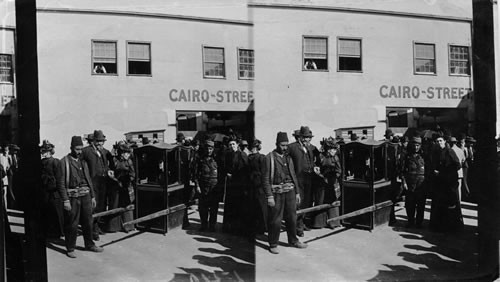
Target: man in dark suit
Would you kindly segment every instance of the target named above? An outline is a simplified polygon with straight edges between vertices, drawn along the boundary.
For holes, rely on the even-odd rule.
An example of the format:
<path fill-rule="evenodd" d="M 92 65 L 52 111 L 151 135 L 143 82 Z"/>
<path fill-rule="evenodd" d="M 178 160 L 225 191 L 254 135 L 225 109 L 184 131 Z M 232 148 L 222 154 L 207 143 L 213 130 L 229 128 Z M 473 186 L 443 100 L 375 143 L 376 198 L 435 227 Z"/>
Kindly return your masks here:
<path fill-rule="evenodd" d="M 62 199 L 65 211 L 64 227 L 65 235 L 65 240 L 67 251 L 67 256 L 71 258 L 76 258 L 75 249 L 76 245 L 78 224 L 81 224 L 83 232 L 84 241 L 86 249 L 93 252 L 103 252 L 102 248 L 95 245 L 92 239 L 92 210 L 96 205 L 96 201 L 88 166 L 84 160 L 80 159 L 83 146 L 83 142 L 81 136 L 73 136 L 71 142 L 71 153 L 61 159 L 57 176 L 57 188 Z"/>
<path fill-rule="evenodd" d="M 301 126 L 299 133 L 299 137 L 298 141 L 293 143 L 288 146 L 288 153 L 292 159 L 295 168 L 295 172 L 297 176 L 300 196 L 302 200 L 298 207 L 300 209 L 306 208 L 312 206 L 312 183 L 315 172 L 313 171 L 320 169 L 315 166 L 315 159 L 314 146 L 310 145 L 310 142 L 313 136 L 311 131 L 308 126 Z M 297 235 L 301 237 L 304 235 L 303 230 L 307 231 L 310 229 L 304 225 L 304 214 L 297 217 Z"/>
<path fill-rule="evenodd" d="M 90 174 L 95 192 L 95 194 L 97 205 L 94 212 L 101 212 L 106 210 L 107 202 L 107 183 L 109 174 L 113 174 L 114 166 L 113 158 L 110 152 L 103 147 L 106 138 L 101 130 L 95 130 L 93 134 L 92 144 L 82 149 L 81 158 L 86 161 L 89 167 Z M 102 226 L 102 222 L 99 218 L 94 220 L 93 237 L 94 240 L 99 240 L 99 234 L 103 234 L 99 225 Z"/>

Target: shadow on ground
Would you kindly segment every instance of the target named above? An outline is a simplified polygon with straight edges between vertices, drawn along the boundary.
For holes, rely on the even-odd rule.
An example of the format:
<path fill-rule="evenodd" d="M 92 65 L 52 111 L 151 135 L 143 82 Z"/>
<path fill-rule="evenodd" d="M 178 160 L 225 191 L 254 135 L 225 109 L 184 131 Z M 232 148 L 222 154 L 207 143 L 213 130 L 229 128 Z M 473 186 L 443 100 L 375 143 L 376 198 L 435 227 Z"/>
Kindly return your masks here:
<path fill-rule="evenodd" d="M 200 227 L 199 219 L 195 218 L 190 218 L 191 225 L 185 228 L 186 234 L 194 240 L 203 243 L 204 247 L 197 248 L 199 252 L 192 257 L 198 264 L 219 269 L 212 272 L 199 268 L 195 268 L 177 267 L 183 272 L 174 274 L 174 277 L 169 281 L 255 281 L 255 245 L 247 238 L 242 236 L 230 235 L 221 231 L 221 224 L 218 223 L 217 232 L 202 232 L 198 231 Z"/>
<path fill-rule="evenodd" d="M 479 278 L 477 271 L 478 267 L 478 258 L 477 254 L 478 246 L 477 226 L 465 225 L 463 230 L 456 232 L 434 232 L 428 229 L 429 221 L 424 220 L 424 227 L 420 229 L 403 227 L 406 223 L 406 216 L 398 216 L 398 223 L 391 228 L 406 240 L 411 240 L 410 244 L 403 245 L 407 251 L 399 252 L 397 255 L 405 261 L 416 265 L 416 267 L 410 267 L 407 265 L 383 265 L 389 270 L 379 270 L 378 274 L 367 281 L 433 281 L 437 280 L 458 281 L 489 281 L 491 280 Z M 463 205 L 464 213 L 471 214 L 469 213 L 476 208 L 467 205 Z M 468 213 L 466 209 L 470 209 Z"/>

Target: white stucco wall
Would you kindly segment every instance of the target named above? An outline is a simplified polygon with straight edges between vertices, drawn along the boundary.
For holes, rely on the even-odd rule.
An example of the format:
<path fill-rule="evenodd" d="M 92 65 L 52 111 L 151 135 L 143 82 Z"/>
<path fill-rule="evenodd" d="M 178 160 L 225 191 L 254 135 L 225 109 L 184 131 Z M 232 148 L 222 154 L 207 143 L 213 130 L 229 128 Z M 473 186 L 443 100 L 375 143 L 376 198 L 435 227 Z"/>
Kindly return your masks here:
<path fill-rule="evenodd" d="M 277 130 L 290 133 L 302 125 L 308 125 L 314 133 L 313 143 L 319 145 L 320 138 L 334 135 L 333 130 L 337 128 L 375 125 L 375 138 L 382 138 L 386 126 L 385 122 L 385 107 L 468 107 L 470 100 L 464 99 L 446 99 L 437 97 L 437 87 L 450 88 L 446 91 L 460 91 L 465 92 L 473 86 L 471 76 L 450 76 L 448 72 L 448 44 L 471 46 L 471 30 L 470 23 L 444 20 L 324 10 L 320 9 L 297 9 L 254 7 L 254 42 L 256 51 L 256 91 L 259 95 L 256 101 L 256 136 L 264 141 L 264 150 L 269 150 L 273 148 Z M 328 50 L 329 70 L 325 72 L 302 71 L 302 36 L 328 36 Z M 362 73 L 337 72 L 337 41 L 338 37 L 362 38 L 362 69 Z M 413 71 L 413 42 L 435 43 L 437 75 L 415 75 Z M 389 95 L 391 86 L 397 90 L 399 86 L 416 87 L 420 94 L 418 99 L 410 98 L 382 97 Z M 428 97 L 430 86 L 435 93 L 433 98 Z"/>
<path fill-rule="evenodd" d="M 38 35 L 41 136 L 50 140 L 56 145 L 57 156 L 68 152 L 70 136 L 91 133 L 95 129 L 103 130 L 108 140 L 106 147 L 110 148 L 112 143 L 124 139 L 124 133 L 132 131 L 167 128 L 165 140 L 169 142 L 175 140 L 175 110 L 220 110 L 245 111 L 250 107 L 249 94 L 253 90 L 251 81 L 237 79 L 237 48 L 251 48 L 250 25 L 198 20 L 148 17 L 130 15 L 114 15 L 50 12 L 38 10 Z M 106 40 L 117 41 L 118 57 L 118 75 L 114 76 L 91 75 L 91 40 Z M 126 41 L 151 42 L 152 75 L 143 77 L 131 76 L 126 75 Z M 203 45 L 225 48 L 226 79 L 203 79 L 202 49 Z M 208 91 L 211 98 L 207 101 L 194 102 L 180 99 L 179 94 L 182 89 L 187 94 L 188 90 Z M 240 99 L 235 100 L 233 95 L 236 90 Z M 226 91 L 232 91 L 228 100 Z M 218 96 L 219 91 L 225 92 Z"/>

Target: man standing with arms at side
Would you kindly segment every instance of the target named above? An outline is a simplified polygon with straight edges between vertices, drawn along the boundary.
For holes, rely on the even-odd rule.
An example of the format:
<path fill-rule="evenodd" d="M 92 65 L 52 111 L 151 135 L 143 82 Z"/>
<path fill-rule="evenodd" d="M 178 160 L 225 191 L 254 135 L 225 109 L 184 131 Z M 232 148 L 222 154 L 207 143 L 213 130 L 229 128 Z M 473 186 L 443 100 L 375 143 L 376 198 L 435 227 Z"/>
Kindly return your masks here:
<path fill-rule="evenodd" d="M 218 176 L 218 167 L 214 155 L 214 141 L 207 140 L 203 149 L 203 153 L 196 159 L 197 162 L 195 166 L 194 179 L 199 197 L 199 209 L 201 224 L 200 232 L 206 231 L 215 232 L 216 230 L 217 215 L 219 203 L 219 194 L 217 190 Z"/>
<path fill-rule="evenodd" d="M 85 246 L 85 249 L 94 252 L 102 252 L 103 248 L 96 246 L 92 239 L 92 208 L 96 207 L 96 202 L 88 167 L 85 161 L 80 158 L 83 146 L 83 142 L 81 136 L 73 136 L 71 142 L 71 153 L 61 159 L 59 167 L 59 172 L 57 176 L 57 186 L 63 202 L 65 213 L 64 226 L 65 224 L 65 240 L 67 251 L 67 256 L 71 258 L 76 258 L 75 250 L 79 222 L 82 227 Z"/>
<path fill-rule="evenodd" d="M 299 133 L 299 141 L 291 144 L 288 148 L 288 153 L 292 159 L 298 181 L 298 185 L 301 200 L 302 200 L 298 207 L 301 209 L 313 206 L 312 205 L 312 182 L 315 174 L 315 170 L 319 170 L 319 168 L 315 166 L 313 147 L 308 145 L 313 137 L 312 132 L 308 126 L 301 126 Z M 304 223 L 304 215 L 300 215 L 297 219 L 297 235 L 300 237 L 304 236 L 304 230 L 308 232 L 309 228 Z"/>
<path fill-rule="evenodd" d="M 94 212 L 101 212 L 106 210 L 107 204 L 107 193 L 108 195 L 107 187 L 108 175 L 113 174 L 114 166 L 113 158 L 110 152 L 103 147 L 104 143 L 106 140 L 105 136 L 101 130 L 95 130 L 93 134 L 92 144 L 82 149 L 81 158 L 88 164 L 90 175 L 94 189 L 97 205 Z M 103 224 L 100 218 L 94 219 L 93 235 L 93 239 L 97 241 L 99 240 L 99 235 L 105 233 L 100 230 Z"/>
<path fill-rule="evenodd" d="M 270 252 L 274 254 L 278 254 L 278 245 L 282 218 L 284 218 L 285 222 L 288 239 L 288 243 L 292 246 L 298 248 L 306 248 L 307 244 L 300 242 L 297 237 L 296 230 L 297 217 L 296 212 L 296 205 L 300 203 L 301 199 L 298 188 L 298 182 L 295 174 L 293 161 L 287 153 L 288 143 L 288 138 L 286 132 L 278 132 L 276 142 L 276 149 L 266 156 L 266 169 L 263 178 L 263 184 L 265 191 L 269 208 L 269 213 L 268 240 L 270 247 Z"/>
<path fill-rule="evenodd" d="M 416 226 L 418 228 L 422 227 L 424 216 L 425 205 L 426 199 L 424 183 L 425 177 L 425 164 L 423 156 L 421 154 L 420 150 L 422 142 L 420 137 L 413 137 L 408 146 L 408 152 L 404 157 L 403 155 L 401 170 L 402 168 L 402 179 L 404 187 L 406 191 L 405 207 L 407 212 L 408 222 L 406 227 L 412 227 Z"/>

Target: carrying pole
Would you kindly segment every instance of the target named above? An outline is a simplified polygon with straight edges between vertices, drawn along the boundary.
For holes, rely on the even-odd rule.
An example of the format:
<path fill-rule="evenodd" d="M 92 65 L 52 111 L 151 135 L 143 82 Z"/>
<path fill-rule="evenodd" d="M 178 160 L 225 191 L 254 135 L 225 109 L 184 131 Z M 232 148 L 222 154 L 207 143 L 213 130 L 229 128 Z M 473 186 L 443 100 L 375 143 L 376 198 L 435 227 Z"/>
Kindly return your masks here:
<path fill-rule="evenodd" d="M 332 218 L 328 219 L 327 222 L 329 222 L 337 220 L 341 220 L 352 217 L 356 216 L 375 211 L 376 210 L 386 207 L 390 206 L 394 203 L 390 200 L 387 201 L 383 202 L 355 211 L 342 215 Z"/>
<path fill-rule="evenodd" d="M 299 215 L 315 211 L 318 211 L 327 209 L 335 207 L 339 207 L 341 205 L 340 201 L 336 201 L 331 204 L 323 204 L 316 206 L 311 207 L 298 210 L 296 211 L 297 215 Z"/>
<path fill-rule="evenodd" d="M 163 216 L 167 215 L 186 208 L 186 204 L 182 204 L 171 208 L 165 209 L 146 216 L 133 220 L 123 223 L 123 227 L 130 225 L 134 225 L 138 223 L 146 221 Z"/>
<path fill-rule="evenodd" d="M 97 213 L 93 214 L 93 218 L 96 218 L 114 214 L 121 213 L 135 209 L 135 206 L 132 204 L 125 207 L 123 207 L 110 210 Z"/>

